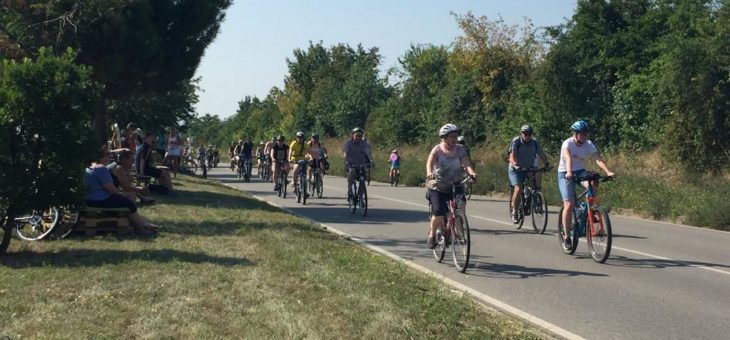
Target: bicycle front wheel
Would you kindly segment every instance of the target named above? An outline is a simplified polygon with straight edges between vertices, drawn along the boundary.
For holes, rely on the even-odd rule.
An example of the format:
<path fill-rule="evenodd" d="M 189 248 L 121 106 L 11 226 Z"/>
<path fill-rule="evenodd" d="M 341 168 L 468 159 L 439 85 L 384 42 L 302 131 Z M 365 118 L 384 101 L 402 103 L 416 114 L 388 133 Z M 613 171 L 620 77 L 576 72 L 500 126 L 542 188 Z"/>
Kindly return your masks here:
<path fill-rule="evenodd" d="M 532 198 L 532 223 L 535 233 L 541 234 L 545 232 L 548 221 L 548 207 L 543 194 L 538 191 L 533 193 Z"/>
<path fill-rule="evenodd" d="M 360 191 L 358 197 L 358 202 L 360 207 L 360 211 L 362 216 L 366 216 L 368 211 L 368 200 L 366 186 L 361 183 L 360 186 Z"/>
<path fill-rule="evenodd" d="M 58 224 L 60 218 L 59 209 L 53 207 L 40 211 L 33 212 L 29 215 L 21 217 L 15 219 L 15 226 L 18 237 L 24 240 L 31 241 L 41 240 L 51 233 Z"/>
<path fill-rule="evenodd" d="M 607 212 L 601 207 L 596 207 L 592 209 L 592 214 L 588 218 L 590 219 L 588 225 L 589 230 L 586 234 L 588 248 L 594 261 L 600 263 L 604 263 L 608 258 L 610 254 L 612 241 L 612 233 L 610 220 Z"/>
<path fill-rule="evenodd" d="M 307 184 L 306 175 L 303 173 L 300 174 L 299 183 L 299 194 L 301 195 L 302 199 L 302 204 L 306 206 L 307 195 L 308 197 L 307 188 Z"/>
<path fill-rule="evenodd" d="M 316 183 L 316 193 L 318 198 L 322 198 L 323 194 L 323 180 L 321 176 L 322 175 L 317 175 L 315 179 Z"/>
<path fill-rule="evenodd" d="M 453 229 L 452 238 L 452 251 L 455 267 L 459 272 L 464 273 L 467 269 L 469 263 L 470 253 L 470 231 L 468 221 L 465 214 L 461 209 L 454 212 L 454 225 L 450 227 Z"/>
<path fill-rule="evenodd" d="M 353 214 L 355 213 L 357 207 L 356 196 L 358 188 L 357 188 L 356 184 L 352 184 L 350 192 L 353 194 L 348 195 L 347 201 L 348 203 L 348 208 L 350 213 Z"/>

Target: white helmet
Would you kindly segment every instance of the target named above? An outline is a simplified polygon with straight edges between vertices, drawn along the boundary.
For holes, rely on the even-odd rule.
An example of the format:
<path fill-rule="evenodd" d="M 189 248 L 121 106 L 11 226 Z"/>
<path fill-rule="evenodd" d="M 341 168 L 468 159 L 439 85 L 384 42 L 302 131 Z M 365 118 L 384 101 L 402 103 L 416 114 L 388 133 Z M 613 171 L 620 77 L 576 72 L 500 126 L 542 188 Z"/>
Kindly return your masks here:
<path fill-rule="evenodd" d="M 439 136 L 443 138 L 445 136 L 452 132 L 459 132 L 459 128 L 455 125 L 450 123 L 441 127 L 439 131 Z"/>

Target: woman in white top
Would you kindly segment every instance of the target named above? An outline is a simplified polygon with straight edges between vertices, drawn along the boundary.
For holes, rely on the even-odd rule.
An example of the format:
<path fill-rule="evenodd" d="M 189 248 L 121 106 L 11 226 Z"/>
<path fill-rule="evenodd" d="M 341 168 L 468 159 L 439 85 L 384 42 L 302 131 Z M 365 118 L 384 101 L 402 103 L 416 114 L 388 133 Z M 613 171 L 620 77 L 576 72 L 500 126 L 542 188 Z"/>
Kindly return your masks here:
<path fill-rule="evenodd" d="M 573 218 L 572 214 L 575 206 L 575 187 L 573 181 L 574 176 L 580 178 L 586 175 L 585 163 L 589 158 L 593 158 L 601 169 L 610 177 L 616 175 L 608 169 L 606 164 L 600 155 L 595 145 L 588 139 L 589 129 L 588 123 L 583 120 L 579 120 L 572 124 L 571 128 L 573 132 L 573 136 L 565 140 L 562 144 L 560 161 L 558 169 L 558 184 L 564 206 L 563 213 L 561 217 L 564 230 L 564 241 L 567 247 L 571 246 L 567 227 L 568 228 Z M 588 184 L 584 182 L 583 185 L 587 187 Z"/>
<path fill-rule="evenodd" d="M 165 141 L 166 145 L 165 144 L 166 153 L 165 158 L 172 163 L 172 169 L 175 178 L 180 161 L 180 157 L 182 153 L 182 149 L 181 145 L 182 143 L 180 135 L 175 127 L 171 127 L 168 135 Z"/>

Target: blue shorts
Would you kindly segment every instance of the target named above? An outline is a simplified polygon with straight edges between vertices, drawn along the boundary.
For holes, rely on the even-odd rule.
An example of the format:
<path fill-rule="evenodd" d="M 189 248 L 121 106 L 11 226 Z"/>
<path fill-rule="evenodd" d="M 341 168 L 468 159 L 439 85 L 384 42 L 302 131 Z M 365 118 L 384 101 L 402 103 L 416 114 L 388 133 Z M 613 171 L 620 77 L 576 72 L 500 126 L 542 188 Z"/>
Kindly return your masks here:
<path fill-rule="evenodd" d="M 391 169 L 398 169 L 400 168 L 400 164 L 392 164 L 391 167 Z"/>
<path fill-rule="evenodd" d="M 569 181 L 564 178 L 567 172 L 563 171 L 558 173 L 558 178 L 557 178 L 559 190 L 563 201 L 574 201 L 576 193 L 575 188 L 575 183 L 571 180 Z M 573 177 L 584 177 L 588 172 L 584 169 L 581 170 L 573 171 Z"/>
<path fill-rule="evenodd" d="M 513 187 L 517 185 L 518 184 L 522 185 L 526 179 L 527 177 L 527 171 L 523 171 L 523 170 L 516 171 L 510 166 L 508 169 L 508 174 L 510 182 L 510 185 Z"/>

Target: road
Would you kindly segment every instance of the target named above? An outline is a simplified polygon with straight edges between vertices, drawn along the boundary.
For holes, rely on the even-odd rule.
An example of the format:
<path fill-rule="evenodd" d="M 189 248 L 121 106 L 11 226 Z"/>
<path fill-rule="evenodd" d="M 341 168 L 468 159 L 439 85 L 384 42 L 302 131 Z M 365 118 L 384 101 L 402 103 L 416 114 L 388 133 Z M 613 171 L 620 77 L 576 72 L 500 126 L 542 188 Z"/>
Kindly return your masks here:
<path fill-rule="evenodd" d="M 436 263 L 426 246 L 427 206 L 422 188 L 391 187 L 387 184 L 372 182 L 368 189 L 370 209 L 366 217 L 350 214 L 345 201 L 346 183 L 344 178 L 326 176 L 323 199 L 310 198 L 305 206 L 297 204 L 291 188 L 286 199 L 277 198 L 271 183 L 262 183 L 255 177 L 251 183 L 241 183 L 230 170 L 218 168 L 211 171 L 208 176 L 350 235 L 460 284 L 508 306 L 508 311 L 521 317 L 534 318 L 541 324 L 568 338 L 607 339 L 725 339 L 730 338 L 730 233 L 612 215 L 613 247 L 610 258 L 603 264 L 594 263 L 583 241 L 574 256 L 565 255 L 560 249 L 555 231 L 557 212 L 552 208 L 547 232 L 541 235 L 533 233 L 528 220 L 520 231 L 508 221 L 506 200 L 474 195 L 467 208 L 472 238 L 471 266 L 465 275 L 454 270 L 449 251 L 443 263 Z"/>

